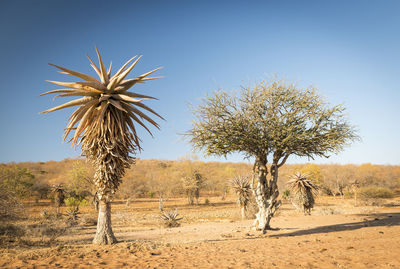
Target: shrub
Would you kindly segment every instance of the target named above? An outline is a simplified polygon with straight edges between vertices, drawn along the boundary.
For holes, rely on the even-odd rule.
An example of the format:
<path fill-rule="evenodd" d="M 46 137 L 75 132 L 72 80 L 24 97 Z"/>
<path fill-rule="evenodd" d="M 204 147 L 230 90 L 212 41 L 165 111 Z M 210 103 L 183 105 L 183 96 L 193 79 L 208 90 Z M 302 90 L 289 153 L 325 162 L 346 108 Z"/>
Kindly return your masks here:
<path fill-rule="evenodd" d="M 29 197 L 32 194 L 35 181 L 34 176 L 29 170 L 25 168 L 21 168 L 17 166 L 12 167 L 0 169 L 0 188 L 5 191 L 12 193 L 18 198 L 20 199 Z"/>
<path fill-rule="evenodd" d="M 331 186 L 330 186 L 326 183 L 322 183 L 319 187 L 322 194 L 329 195 L 327 196 L 332 196 L 334 195 L 334 191 L 333 191 Z"/>
<path fill-rule="evenodd" d="M 94 183 L 92 179 L 93 177 L 93 173 L 90 169 L 91 167 L 84 163 L 79 160 L 76 160 L 73 165 L 73 168 L 69 172 L 70 178 L 66 187 L 66 190 L 69 194 L 69 196 L 73 196 L 82 199 L 86 197 L 92 196 L 95 191 Z"/>
<path fill-rule="evenodd" d="M 351 198 L 355 197 L 354 194 L 354 192 L 348 191 L 347 190 L 344 194 L 345 197 Z"/>
<path fill-rule="evenodd" d="M 290 190 L 286 189 L 282 192 L 282 200 L 288 200 L 290 197 Z"/>
<path fill-rule="evenodd" d="M 74 197 L 70 197 L 66 199 L 65 198 L 65 203 L 68 207 L 67 214 L 67 223 L 71 226 L 78 224 L 77 219 L 78 221 L 78 214 L 80 214 L 79 209 L 80 206 L 88 206 L 89 204 L 89 202 L 85 199 Z"/>
<path fill-rule="evenodd" d="M 35 196 L 37 200 L 39 199 L 43 199 L 48 198 L 49 194 L 51 191 L 51 189 L 49 185 L 44 183 L 41 183 L 39 182 L 32 187 L 33 191 L 33 195 Z"/>
<path fill-rule="evenodd" d="M 40 245 L 49 245 L 55 243 L 59 237 L 65 234 L 67 230 L 64 220 L 60 219 L 51 219 L 37 223 L 28 225 L 25 228 L 25 234 L 28 240 L 23 243 L 33 245 L 39 244 Z M 39 241 L 31 240 L 33 237 L 39 238 Z"/>
<path fill-rule="evenodd" d="M 377 187 L 371 186 L 369 187 L 365 187 L 360 189 L 359 194 L 362 199 L 368 199 L 373 198 L 371 199 L 382 198 L 392 198 L 394 195 L 393 191 L 385 187 Z"/>
<path fill-rule="evenodd" d="M 18 219 L 23 213 L 23 204 L 19 202 L 18 198 L 15 193 L 9 191 L 0 186 L 0 221 L 2 221 L 14 219 Z"/>
<path fill-rule="evenodd" d="M 200 174 L 197 170 L 193 172 L 184 176 L 181 180 L 182 180 L 183 188 L 185 191 L 188 199 L 188 203 L 191 205 L 195 204 L 194 203 L 194 199 L 196 199 L 196 205 L 200 204 L 198 203 L 199 198 L 199 192 L 202 187 L 204 187 L 204 178 L 202 174 Z"/>
<path fill-rule="evenodd" d="M 5 236 L 11 238 L 20 237 L 24 235 L 25 235 L 25 231 L 20 227 L 13 224 L 12 224 L 6 223 L 8 224 L 0 224 L 0 236 Z"/>
<path fill-rule="evenodd" d="M 0 248 L 7 248 L 15 244 L 23 246 L 39 246 L 37 245 L 47 246 L 56 242 L 57 238 L 65 234 L 67 230 L 67 226 L 65 224 L 65 220 L 61 218 L 56 214 L 46 214 L 46 217 L 38 221 L 35 219 L 30 219 L 34 222 L 28 225 L 20 224 L 8 223 L 4 223 L 0 222 Z"/>
<path fill-rule="evenodd" d="M 80 222 L 80 223 L 84 225 L 93 226 L 97 225 L 97 216 L 89 215 L 85 215 L 81 217 Z"/>
<path fill-rule="evenodd" d="M 78 214 L 80 214 L 79 209 L 78 207 L 73 207 L 67 210 L 67 221 L 66 223 L 70 225 L 68 226 L 73 226 L 78 224 L 77 219 L 78 221 Z"/>
<path fill-rule="evenodd" d="M 88 200 L 80 198 L 72 197 L 68 197 L 65 201 L 66 206 L 70 207 L 83 206 L 89 206 L 90 204 Z"/>
<path fill-rule="evenodd" d="M 13 243 L 19 243 L 23 240 L 20 239 L 27 233 L 23 227 L 18 226 L 14 224 L 6 223 L 0 223 L 0 248 L 8 248 L 9 245 Z"/>

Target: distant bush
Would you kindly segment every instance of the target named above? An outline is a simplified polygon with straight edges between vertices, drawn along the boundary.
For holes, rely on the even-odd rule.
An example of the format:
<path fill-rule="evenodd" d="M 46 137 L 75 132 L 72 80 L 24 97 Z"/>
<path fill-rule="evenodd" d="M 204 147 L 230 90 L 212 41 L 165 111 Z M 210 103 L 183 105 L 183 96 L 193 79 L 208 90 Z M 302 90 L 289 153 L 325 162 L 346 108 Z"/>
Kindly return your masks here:
<path fill-rule="evenodd" d="M 350 191 L 346 191 L 344 194 L 345 197 L 350 198 L 354 198 L 354 192 Z"/>
<path fill-rule="evenodd" d="M 33 191 L 32 195 L 33 195 L 38 199 L 43 199 L 48 198 L 51 191 L 51 189 L 49 185 L 44 183 L 36 183 L 36 184 L 32 186 L 32 191 Z"/>
<path fill-rule="evenodd" d="M 26 225 L 19 223 L 14 223 L 0 222 L 0 248 L 6 248 L 17 245 L 24 246 L 48 246 L 56 242 L 58 237 L 59 237 L 66 233 L 67 229 L 66 223 L 64 219 L 57 216 L 57 214 L 45 214 L 44 218 L 39 220 L 35 219 L 30 219 L 30 224 Z"/>
<path fill-rule="evenodd" d="M 15 193 L 3 188 L 3 186 L 0 186 L 0 222 L 5 221 L 7 221 L 20 218 L 23 213 L 24 209 L 23 208 L 23 204 L 20 203 L 16 194 Z"/>
<path fill-rule="evenodd" d="M 371 199 L 382 198 L 392 198 L 394 195 L 393 191 L 387 188 L 383 187 L 365 187 L 360 189 L 359 194 L 362 199 L 368 199 L 373 198 Z"/>
<path fill-rule="evenodd" d="M 177 161 L 143 160 L 137 159 L 135 166 L 126 171 L 125 179 L 116 194 L 115 199 L 140 198 L 156 197 L 160 189 L 159 184 L 167 185 L 168 193 L 164 193 L 164 197 L 184 197 L 186 193 L 182 186 L 181 177 L 192 169 L 197 170 L 206 178 L 208 183 L 204 185 L 201 191 L 204 197 L 222 196 L 226 191 L 227 179 L 239 174 L 251 174 L 252 167 L 249 163 L 205 162 L 196 160 L 190 161 L 185 160 Z M 53 161 L 38 163 L 28 162 L 20 163 L 0 164 L 0 185 L 6 186 L 17 195 L 17 200 L 32 199 L 54 199 L 54 195 L 46 189 L 53 184 L 64 182 L 66 196 L 85 196 L 90 201 L 94 191 L 92 187 L 93 168 L 84 160 L 66 159 L 58 162 Z M 392 189 L 400 187 L 400 165 L 376 165 L 372 164 L 354 165 L 319 164 L 318 167 L 322 175 L 319 186 L 321 194 L 332 195 L 340 194 L 340 188 L 344 187 L 343 193 L 350 187 L 352 182 L 359 181 L 360 187 L 373 186 L 380 186 Z M 309 164 L 287 164 L 280 168 L 280 177 L 287 180 L 289 176 L 295 171 L 312 168 Z M 286 188 L 284 179 L 279 183 L 281 192 Z M 92 192 L 90 196 L 86 191 Z M 344 197 L 350 197 L 346 193 Z M 31 175 L 35 176 L 34 180 Z"/>
<path fill-rule="evenodd" d="M 44 246 L 50 245 L 56 242 L 58 238 L 66 233 L 67 229 L 66 223 L 64 219 L 58 218 L 50 218 L 50 219 L 36 223 L 28 225 L 24 227 L 25 232 L 25 236 L 21 243 L 29 245 L 46 245 Z M 33 238 L 38 238 L 39 241 L 31 239 Z"/>
<path fill-rule="evenodd" d="M 204 187 L 204 177 L 199 171 L 195 170 L 188 173 L 182 177 L 182 186 L 186 193 L 188 200 L 188 204 L 193 205 L 194 203 L 194 198 L 196 201 L 196 205 L 200 204 L 199 203 L 199 192 L 202 187 Z"/>
<path fill-rule="evenodd" d="M 82 216 L 80 222 L 82 223 L 80 224 L 86 225 L 93 226 L 97 225 L 97 216 L 89 215 L 86 215 Z"/>
<path fill-rule="evenodd" d="M 68 197 L 65 201 L 66 206 L 70 207 L 83 206 L 89 206 L 90 204 L 88 200 L 74 197 Z"/>
<path fill-rule="evenodd" d="M 68 208 L 66 213 L 68 218 L 67 219 L 67 223 L 71 226 L 78 224 L 77 219 L 78 221 L 78 214 L 80 214 L 79 207 L 82 206 L 88 206 L 90 203 L 85 199 L 73 197 L 67 197 L 69 198 L 65 199 L 65 204 L 66 204 Z"/>
<path fill-rule="evenodd" d="M 321 194 L 328 195 L 328 196 L 332 196 L 334 195 L 334 191 L 333 191 L 331 186 L 330 186 L 326 183 L 321 183 L 323 184 L 319 185 Z"/>
<path fill-rule="evenodd" d="M 282 192 L 282 200 L 288 200 L 290 197 L 290 190 L 286 189 Z"/>
<path fill-rule="evenodd" d="M 1 189 L 9 193 L 13 193 L 18 199 L 27 198 L 31 196 L 33 191 L 33 187 L 35 182 L 35 178 L 33 174 L 29 170 L 25 168 L 21 168 L 17 166 L 6 168 L 3 167 L 0 171 L 0 185 Z"/>
<path fill-rule="evenodd" d="M 10 238 L 16 238 L 25 235 L 25 230 L 20 227 L 13 224 L 7 223 L 0 223 L 0 236 L 2 236 Z"/>
<path fill-rule="evenodd" d="M 95 191 L 95 187 L 92 179 L 93 177 L 93 171 L 88 167 L 86 163 L 82 163 L 82 162 L 78 160 L 74 162 L 73 167 L 69 172 L 70 177 L 66 186 L 66 192 L 71 196 L 82 199 L 87 197 L 91 197 Z"/>

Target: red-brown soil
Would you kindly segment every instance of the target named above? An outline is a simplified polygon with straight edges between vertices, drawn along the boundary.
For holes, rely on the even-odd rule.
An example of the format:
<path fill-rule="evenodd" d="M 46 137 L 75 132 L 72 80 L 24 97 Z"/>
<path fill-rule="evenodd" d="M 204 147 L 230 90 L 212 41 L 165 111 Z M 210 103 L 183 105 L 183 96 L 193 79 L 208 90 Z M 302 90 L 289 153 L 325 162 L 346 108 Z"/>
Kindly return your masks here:
<path fill-rule="evenodd" d="M 354 206 L 352 200 L 327 198 L 320 199 L 311 216 L 305 216 L 293 210 L 290 204 L 285 204 L 280 214 L 273 219 L 272 226 L 280 229 L 269 231 L 264 235 L 250 229 L 251 220 L 239 221 L 239 213 L 232 199 L 227 202 L 213 198 L 210 205 L 186 206 L 183 199 L 169 200 L 166 206 L 171 208 L 178 207 L 180 215 L 184 217 L 181 228 L 162 228 L 158 221 L 157 204 L 155 200 L 135 200 L 127 207 L 122 203 L 114 205 L 113 215 L 114 231 L 120 242 L 111 246 L 91 246 L 90 241 L 94 234 L 95 226 L 79 225 L 70 234 L 61 236 L 55 245 L 40 247 L 22 247 L 2 248 L 0 255 L 0 268 L 400 268 L 400 199 L 380 202 L 379 206 Z M 38 210 L 33 207 L 31 214 Z"/>

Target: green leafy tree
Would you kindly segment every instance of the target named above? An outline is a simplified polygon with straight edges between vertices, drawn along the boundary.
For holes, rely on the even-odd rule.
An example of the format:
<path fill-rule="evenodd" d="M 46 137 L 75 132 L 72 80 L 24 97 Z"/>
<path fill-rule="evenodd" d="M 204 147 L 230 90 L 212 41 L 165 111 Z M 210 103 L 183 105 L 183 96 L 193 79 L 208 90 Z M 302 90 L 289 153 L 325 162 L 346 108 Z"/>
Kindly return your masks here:
<path fill-rule="evenodd" d="M 99 212 L 97 230 L 93 243 L 100 244 L 111 244 L 117 242 L 111 227 L 111 202 L 119 186 L 127 168 L 134 163 L 134 158 L 130 155 L 135 155 L 137 151 L 141 150 L 140 141 L 135 126 L 136 122 L 152 134 L 145 124 L 146 121 L 159 129 L 159 124 L 141 110 L 149 112 L 161 118 L 163 118 L 141 101 L 148 99 L 156 99 L 152 97 L 127 91 L 138 83 L 159 78 L 148 76 L 160 69 L 158 68 L 132 79 L 125 79 L 136 65 L 141 57 L 133 57 L 120 68 L 115 74 L 111 76 L 111 63 L 107 70 L 96 47 L 99 63 L 98 67 L 88 55 L 92 67 L 99 77 L 98 79 L 86 74 L 81 73 L 59 66 L 51 65 L 61 70 L 61 73 L 77 77 L 83 81 L 67 82 L 49 81 L 49 82 L 63 87 L 62 89 L 52 90 L 41 95 L 58 93 L 57 97 L 81 97 L 45 111 L 42 113 L 47 113 L 69 107 L 78 106 L 69 118 L 68 124 L 64 134 L 64 141 L 74 129 L 74 135 L 69 141 L 74 145 L 81 145 L 82 154 L 95 166 L 94 182 L 99 203 Z"/>
<path fill-rule="evenodd" d="M 187 133 L 193 146 L 209 155 L 226 156 L 231 153 L 236 152 L 244 153 L 246 157 L 254 158 L 252 189 L 259 209 L 254 224 L 255 228 L 264 232 L 270 228 L 270 221 L 281 202 L 277 200 L 279 193 L 277 185 L 279 168 L 285 164 L 289 156 L 293 155 L 310 158 L 321 157 L 327 157 L 331 154 L 341 151 L 343 147 L 358 138 L 354 128 L 348 122 L 344 113 L 345 109 L 342 105 L 331 106 L 321 97 L 317 94 L 315 88 L 299 89 L 296 85 L 280 80 L 274 80 L 270 82 L 264 81 L 252 87 L 244 87 L 238 95 L 232 94 L 222 91 L 215 92 L 211 95 L 207 95 L 203 102 L 193 109 L 194 117 L 193 126 Z"/>

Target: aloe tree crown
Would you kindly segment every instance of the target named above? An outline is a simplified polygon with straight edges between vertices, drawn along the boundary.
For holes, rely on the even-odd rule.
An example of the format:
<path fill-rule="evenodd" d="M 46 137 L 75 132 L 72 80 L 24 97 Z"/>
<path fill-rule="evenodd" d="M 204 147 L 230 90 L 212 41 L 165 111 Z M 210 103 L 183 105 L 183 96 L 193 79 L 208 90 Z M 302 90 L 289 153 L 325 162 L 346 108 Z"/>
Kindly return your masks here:
<path fill-rule="evenodd" d="M 81 97 L 65 103 L 42 112 L 47 113 L 69 107 L 79 106 L 71 115 L 64 133 L 64 142 L 72 130 L 76 130 L 73 136 L 69 141 L 74 145 L 79 144 L 83 138 L 89 139 L 88 134 L 91 134 L 91 129 L 100 128 L 105 125 L 109 116 L 107 112 L 111 111 L 115 119 L 115 124 L 119 127 L 126 124 L 132 135 L 133 148 L 141 150 L 140 141 L 135 128 L 134 122 L 138 123 L 152 135 L 151 132 L 143 122 L 145 120 L 154 126 L 159 129 L 159 125 L 147 115 L 138 109 L 140 108 L 149 112 L 163 119 L 160 115 L 141 102 L 146 99 L 157 99 L 153 97 L 127 91 L 137 83 L 142 83 L 146 81 L 161 78 L 148 76 L 160 69 L 160 67 L 132 79 L 125 79 L 136 65 L 142 56 L 135 56 L 125 63 L 115 74 L 111 76 L 112 62 L 107 70 L 97 48 L 95 48 L 98 57 L 99 65 L 97 66 L 88 55 L 91 66 L 98 75 L 99 79 L 94 77 L 59 66 L 53 64 L 49 64 L 61 70 L 59 73 L 75 76 L 83 81 L 71 82 L 47 81 L 66 88 L 51 90 L 40 95 L 58 93 L 57 97 Z"/>

